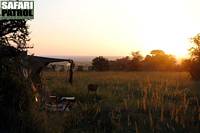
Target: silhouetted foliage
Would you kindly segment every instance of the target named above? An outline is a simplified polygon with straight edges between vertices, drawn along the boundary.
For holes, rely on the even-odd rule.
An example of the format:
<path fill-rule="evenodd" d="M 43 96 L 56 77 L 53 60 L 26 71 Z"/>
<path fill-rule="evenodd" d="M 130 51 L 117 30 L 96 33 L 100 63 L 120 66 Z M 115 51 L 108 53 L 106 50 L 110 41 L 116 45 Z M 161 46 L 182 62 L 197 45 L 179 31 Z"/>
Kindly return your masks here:
<path fill-rule="evenodd" d="M 187 71 L 191 70 L 190 69 L 191 61 L 190 59 L 184 59 L 183 61 L 182 59 L 181 66 L 182 68 L 180 69 Z"/>
<path fill-rule="evenodd" d="M 176 61 L 175 57 L 174 57 L 171 55 L 165 54 L 165 52 L 161 50 L 152 50 L 151 53 L 151 55 L 147 55 L 143 61 L 143 69 L 146 70 L 161 71 L 169 71 L 174 70 L 176 65 Z"/>
<path fill-rule="evenodd" d="M 110 66 L 110 70 L 119 71 L 127 71 L 129 69 L 130 65 L 129 66 L 130 62 L 130 58 L 128 56 L 123 58 L 118 59 L 115 61 L 111 61 L 109 62 Z"/>
<path fill-rule="evenodd" d="M 131 63 L 130 62 L 131 69 L 129 70 L 141 70 L 142 64 L 142 60 L 143 58 L 139 51 L 135 52 L 132 52 L 132 56 Z"/>
<path fill-rule="evenodd" d="M 26 52 L 29 47 L 27 43 L 29 36 L 28 28 L 26 20 L 1 20 L 0 23 L 0 81 L 0 112 L 1 116 L 0 125 L 0 132 L 7 132 L 5 133 L 13 132 L 17 133 L 30 132 L 39 132 L 38 128 L 36 128 L 36 124 L 33 119 L 32 111 L 31 111 L 33 103 L 33 96 L 31 88 L 31 80 L 22 73 L 24 73 L 24 69 L 28 69 L 28 61 L 26 60 L 27 52 Z"/>
<path fill-rule="evenodd" d="M 194 37 L 193 36 L 192 41 L 194 45 L 190 50 L 189 49 L 191 56 L 189 66 L 189 71 L 191 75 L 194 80 L 200 80 L 200 33 L 198 34 Z"/>
<path fill-rule="evenodd" d="M 136 71 L 141 69 L 141 64 L 142 66 L 141 62 L 143 58 L 141 54 L 140 55 L 139 51 L 135 52 L 132 52 L 132 57 L 128 57 L 128 56 L 118 59 L 114 61 L 110 61 L 109 64 L 110 62 L 110 70 L 119 71 Z"/>
<path fill-rule="evenodd" d="M 27 21 L 25 20 L 1 20 L 0 23 L 0 44 L 2 45 L 11 46 L 11 45 L 18 49 L 19 50 L 25 50 L 32 47 L 27 44 L 27 43 L 30 39 L 29 40 L 29 35 Z"/>
<path fill-rule="evenodd" d="M 181 67 L 177 65 L 175 57 L 171 55 L 165 53 L 164 51 L 160 50 L 152 50 L 150 53 L 150 55 L 145 55 L 147 56 L 143 59 L 142 55 L 138 52 L 132 52 L 132 57 L 125 57 L 118 59 L 114 61 L 110 61 L 110 70 L 119 71 L 178 71 L 180 68 Z"/>
<path fill-rule="evenodd" d="M 99 71 L 104 71 L 109 70 L 109 63 L 108 59 L 105 58 L 101 56 L 97 57 L 96 58 L 92 60 L 92 65 L 94 70 Z"/>

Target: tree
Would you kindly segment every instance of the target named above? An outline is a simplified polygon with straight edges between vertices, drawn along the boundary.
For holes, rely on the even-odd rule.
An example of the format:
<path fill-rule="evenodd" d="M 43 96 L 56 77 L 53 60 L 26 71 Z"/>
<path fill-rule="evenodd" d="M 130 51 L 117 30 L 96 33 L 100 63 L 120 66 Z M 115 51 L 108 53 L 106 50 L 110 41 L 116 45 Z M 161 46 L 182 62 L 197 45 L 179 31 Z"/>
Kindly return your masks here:
<path fill-rule="evenodd" d="M 102 56 L 101 56 L 94 58 L 92 61 L 92 65 L 94 69 L 94 70 L 99 71 L 104 71 L 109 70 L 109 63 L 108 59 L 107 59 Z"/>
<path fill-rule="evenodd" d="M 28 28 L 26 20 L 0 20 L 0 93 L 1 91 L 0 98 L 0 112 L 1 116 L 0 127 L 0 131 L 11 132 L 38 132 L 34 122 L 31 113 L 32 104 L 32 100 L 33 96 L 31 88 L 31 82 L 30 78 L 26 78 L 23 74 L 23 70 L 29 67 L 26 59 L 27 53 L 27 49 L 30 48 L 28 44 L 29 39 L 29 35 Z"/>
<path fill-rule="evenodd" d="M 167 71 L 174 70 L 176 66 L 176 60 L 174 56 L 167 54 L 162 50 L 153 50 L 149 53 L 152 55 L 147 55 L 144 60 L 143 62 L 143 66 L 145 70 L 149 70 L 162 71 Z"/>
<path fill-rule="evenodd" d="M 117 59 L 114 61 L 110 61 L 109 64 L 110 70 L 119 71 L 126 71 L 130 70 L 130 67 L 131 61 L 130 57 L 126 56 L 127 57 L 124 57 Z"/>
<path fill-rule="evenodd" d="M 195 45 L 189 50 L 190 52 L 191 57 L 190 58 L 189 71 L 192 77 L 192 79 L 196 80 L 200 80 L 200 74 L 199 76 L 200 70 L 200 33 L 198 34 L 191 39 L 193 44 Z"/>
<path fill-rule="evenodd" d="M 190 47 L 190 51 L 189 49 L 191 55 L 191 59 L 196 61 L 200 61 L 200 33 L 198 34 L 194 37 L 192 38 L 192 42 L 194 45 L 191 49 Z"/>
<path fill-rule="evenodd" d="M 181 65 L 181 69 L 185 71 L 189 71 L 190 70 L 191 60 L 189 59 L 184 59 L 183 61 L 182 59 Z"/>
<path fill-rule="evenodd" d="M 153 56 L 160 56 L 158 55 L 162 56 L 160 55 L 165 55 L 165 52 L 162 50 L 153 50 L 149 53 Z"/>
<path fill-rule="evenodd" d="M 144 58 L 143 57 L 140 53 L 139 51 L 135 51 L 137 52 L 132 52 L 132 60 L 136 60 L 140 61 Z"/>
<path fill-rule="evenodd" d="M 141 63 L 143 58 L 139 51 L 135 52 L 132 52 L 132 59 L 129 65 L 130 65 L 131 70 L 137 70 L 141 69 Z"/>
<path fill-rule="evenodd" d="M 27 42 L 30 41 L 28 28 L 27 21 L 25 20 L 1 20 L 0 23 L 0 45 L 13 46 L 19 50 L 27 50 L 28 48 L 32 48 L 32 46 L 29 46 Z"/>
<path fill-rule="evenodd" d="M 130 57 L 128 56 L 117 59 L 115 61 L 111 61 L 109 62 L 110 66 L 110 70 L 119 71 L 136 71 L 141 69 L 141 63 L 143 58 L 139 51 L 135 52 L 132 52 L 132 57 Z"/>

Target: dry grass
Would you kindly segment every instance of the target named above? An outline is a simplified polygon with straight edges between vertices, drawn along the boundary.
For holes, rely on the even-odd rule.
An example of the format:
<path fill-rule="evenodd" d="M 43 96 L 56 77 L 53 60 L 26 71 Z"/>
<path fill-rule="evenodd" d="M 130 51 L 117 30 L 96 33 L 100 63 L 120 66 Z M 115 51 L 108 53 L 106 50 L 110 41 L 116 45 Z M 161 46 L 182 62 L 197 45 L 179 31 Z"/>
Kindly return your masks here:
<path fill-rule="evenodd" d="M 180 72 L 81 72 L 75 73 L 73 86 L 69 85 L 66 80 L 66 73 L 56 72 L 44 72 L 43 79 L 46 87 L 54 93 L 58 95 L 71 96 L 76 96 L 77 102 L 72 111 L 63 113 L 46 113 L 42 115 L 48 116 L 46 121 L 45 128 L 51 127 L 53 132 L 132 132 L 175 132 L 199 132 L 200 128 L 200 82 L 191 81 L 188 73 Z M 87 85 L 91 83 L 100 85 L 97 91 L 97 95 L 87 94 Z"/>

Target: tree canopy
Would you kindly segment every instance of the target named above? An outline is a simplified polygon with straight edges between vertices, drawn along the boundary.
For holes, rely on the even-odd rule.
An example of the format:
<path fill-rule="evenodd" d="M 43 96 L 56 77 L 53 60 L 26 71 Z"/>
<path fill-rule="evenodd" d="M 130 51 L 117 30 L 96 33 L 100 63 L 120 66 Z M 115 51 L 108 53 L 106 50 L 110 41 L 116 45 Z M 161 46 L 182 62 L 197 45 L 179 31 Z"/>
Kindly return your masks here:
<path fill-rule="evenodd" d="M 133 52 L 132 51 L 132 56 L 129 57 L 129 56 L 124 57 L 111 61 L 108 62 L 108 60 L 102 57 L 96 57 L 93 61 L 93 67 L 95 68 L 94 70 L 102 71 L 103 70 L 108 70 L 108 68 L 112 71 L 175 71 L 178 67 L 176 59 L 173 55 L 167 54 L 164 51 L 160 50 L 152 50 L 148 56 L 147 54 L 145 58 L 141 55 L 139 51 Z"/>
<path fill-rule="evenodd" d="M 29 39 L 29 35 L 28 28 L 26 20 L 0 20 L 0 93 L 0 112 L 1 116 L 0 127 L 0 131 L 9 132 L 40 132 L 36 126 L 37 122 L 33 120 L 32 110 L 33 100 L 33 94 L 31 88 L 31 81 L 29 77 L 25 77 L 23 73 L 26 68 L 27 70 L 29 66 L 27 60 L 25 60 L 27 56 L 27 49 L 30 48 L 28 44 Z"/>
<path fill-rule="evenodd" d="M 190 61 L 188 61 L 188 65 L 189 71 L 191 75 L 194 80 L 200 80 L 200 73 L 199 75 L 200 71 L 200 33 L 198 34 L 191 39 L 193 44 L 195 45 L 188 51 L 190 51 L 190 55 L 191 55 Z"/>
<path fill-rule="evenodd" d="M 176 65 L 176 60 L 174 56 L 167 54 L 163 51 L 161 50 L 152 50 L 149 55 L 146 56 L 143 62 L 143 65 L 144 69 L 150 70 L 163 71 L 169 71 L 174 70 L 174 68 Z"/>
<path fill-rule="evenodd" d="M 27 49 L 32 47 L 30 46 L 29 46 L 27 42 L 29 42 L 30 38 L 29 39 L 29 34 L 27 22 L 26 20 L 1 20 L 0 23 L 0 45 L 12 46 L 20 50 L 27 50 Z"/>
<path fill-rule="evenodd" d="M 94 58 L 92 61 L 92 65 L 94 70 L 99 71 L 104 71 L 109 70 L 109 63 L 108 59 L 107 59 L 102 56 L 101 56 Z"/>

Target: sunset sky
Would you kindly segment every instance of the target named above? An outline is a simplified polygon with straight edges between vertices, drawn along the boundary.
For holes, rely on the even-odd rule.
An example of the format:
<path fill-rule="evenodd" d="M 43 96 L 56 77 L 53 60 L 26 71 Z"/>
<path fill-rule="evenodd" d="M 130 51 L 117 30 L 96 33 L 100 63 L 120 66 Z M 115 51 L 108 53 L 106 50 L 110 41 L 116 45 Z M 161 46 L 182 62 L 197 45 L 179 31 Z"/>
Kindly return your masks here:
<path fill-rule="evenodd" d="M 142 54 L 146 54 L 153 49 L 161 49 L 178 57 L 182 57 L 187 55 L 187 49 L 191 46 L 189 38 L 200 32 L 200 0 L 35 0 L 35 19 L 29 22 L 31 34 L 31 43 L 35 45 L 31 52 L 37 55 L 63 55 L 100 56 L 98 55 L 107 56 L 124 56 L 129 55 L 133 51 L 141 51 Z"/>

